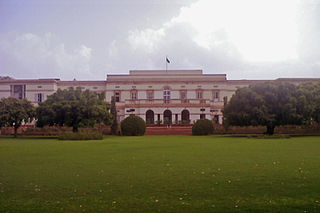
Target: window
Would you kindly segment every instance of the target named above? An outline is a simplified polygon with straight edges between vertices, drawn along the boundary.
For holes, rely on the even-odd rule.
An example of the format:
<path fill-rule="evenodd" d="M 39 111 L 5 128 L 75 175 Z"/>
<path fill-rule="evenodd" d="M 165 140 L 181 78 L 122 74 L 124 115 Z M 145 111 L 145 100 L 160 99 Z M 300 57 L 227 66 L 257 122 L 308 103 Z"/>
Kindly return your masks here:
<path fill-rule="evenodd" d="M 206 117 L 206 115 L 204 114 L 200 114 L 200 119 L 205 119 Z"/>
<path fill-rule="evenodd" d="M 219 100 L 219 92 L 218 91 L 214 91 L 213 96 L 213 98 L 214 102 L 218 102 Z"/>
<path fill-rule="evenodd" d="M 203 94 L 202 91 L 197 91 L 197 99 L 202 99 L 203 98 Z"/>
<path fill-rule="evenodd" d="M 42 86 L 37 86 L 37 88 L 42 88 Z"/>
<path fill-rule="evenodd" d="M 131 94 L 131 98 L 132 100 L 136 100 L 137 98 L 137 92 L 136 91 L 132 91 Z"/>
<path fill-rule="evenodd" d="M 115 97 L 115 102 L 120 102 L 120 92 L 119 91 L 115 91 L 114 95 Z"/>
<path fill-rule="evenodd" d="M 98 87 L 93 87 L 93 89 L 98 89 Z"/>
<path fill-rule="evenodd" d="M 147 91 L 147 99 L 150 101 L 154 100 L 153 99 L 153 91 Z"/>
<path fill-rule="evenodd" d="M 185 91 L 180 91 L 180 98 L 182 103 L 187 103 L 188 102 L 187 97 L 187 92 Z"/>
<path fill-rule="evenodd" d="M 170 91 L 169 87 L 165 87 L 163 93 L 164 103 L 169 103 L 170 101 Z"/>
<path fill-rule="evenodd" d="M 182 100 L 186 99 L 186 91 L 181 91 L 180 96 L 180 97 Z"/>
<path fill-rule="evenodd" d="M 42 93 L 38 93 L 36 94 L 35 95 L 35 102 L 43 102 L 44 100 L 44 94 Z"/>
<path fill-rule="evenodd" d="M 23 99 L 25 97 L 26 85 L 11 85 L 10 88 L 11 92 L 11 96 L 18 99 Z"/>

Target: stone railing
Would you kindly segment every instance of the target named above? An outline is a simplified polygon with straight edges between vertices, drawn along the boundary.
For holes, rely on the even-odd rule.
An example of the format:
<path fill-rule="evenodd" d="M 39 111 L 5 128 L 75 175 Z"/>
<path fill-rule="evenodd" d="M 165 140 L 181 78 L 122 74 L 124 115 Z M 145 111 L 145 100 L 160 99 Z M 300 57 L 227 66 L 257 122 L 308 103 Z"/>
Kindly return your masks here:
<path fill-rule="evenodd" d="M 208 99 L 168 99 L 170 100 L 164 99 L 138 99 L 136 100 L 125 100 L 125 104 L 128 105 L 135 105 L 154 104 L 206 104 L 208 105 L 212 102 Z"/>

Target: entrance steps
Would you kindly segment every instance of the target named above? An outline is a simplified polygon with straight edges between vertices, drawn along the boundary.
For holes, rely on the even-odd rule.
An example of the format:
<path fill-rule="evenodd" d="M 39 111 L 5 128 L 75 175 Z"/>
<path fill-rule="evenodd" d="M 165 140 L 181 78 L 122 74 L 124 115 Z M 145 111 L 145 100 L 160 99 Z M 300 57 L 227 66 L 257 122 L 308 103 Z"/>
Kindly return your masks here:
<path fill-rule="evenodd" d="M 173 126 L 171 127 L 161 126 L 159 127 L 148 127 L 147 126 L 145 135 L 192 135 L 192 126 Z"/>

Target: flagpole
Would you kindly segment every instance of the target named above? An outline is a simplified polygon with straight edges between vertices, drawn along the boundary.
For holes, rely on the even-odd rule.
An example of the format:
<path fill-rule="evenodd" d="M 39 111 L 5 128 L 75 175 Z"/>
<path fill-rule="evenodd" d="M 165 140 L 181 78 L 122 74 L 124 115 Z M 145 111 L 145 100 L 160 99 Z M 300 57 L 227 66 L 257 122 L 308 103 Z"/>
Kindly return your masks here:
<path fill-rule="evenodd" d="M 167 71 L 167 66 L 168 64 L 167 59 L 167 55 L 165 60 L 166 62 L 166 73 Z"/>

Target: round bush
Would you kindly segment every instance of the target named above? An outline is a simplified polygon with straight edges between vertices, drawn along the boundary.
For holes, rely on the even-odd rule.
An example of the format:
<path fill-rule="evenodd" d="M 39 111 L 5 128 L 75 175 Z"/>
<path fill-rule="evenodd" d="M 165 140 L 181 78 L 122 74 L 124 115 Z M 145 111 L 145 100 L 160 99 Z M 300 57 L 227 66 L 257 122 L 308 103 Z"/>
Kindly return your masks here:
<path fill-rule="evenodd" d="M 212 121 L 211 121 L 207 119 L 199 119 L 201 120 L 197 120 L 197 121 L 192 127 L 192 134 L 195 135 L 207 135 L 212 134 L 214 129 L 213 130 L 213 125 Z"/>
<path fill-rule="evenodd" d="M 146 125 L 143 119 L 137 116 L 133 115 L 131 115 L 123 120 L 122 122 L 121 120 L 121 127 L 122 135 L 131 136 L 139 136 L 144 135 L 146 129 Z"/>

